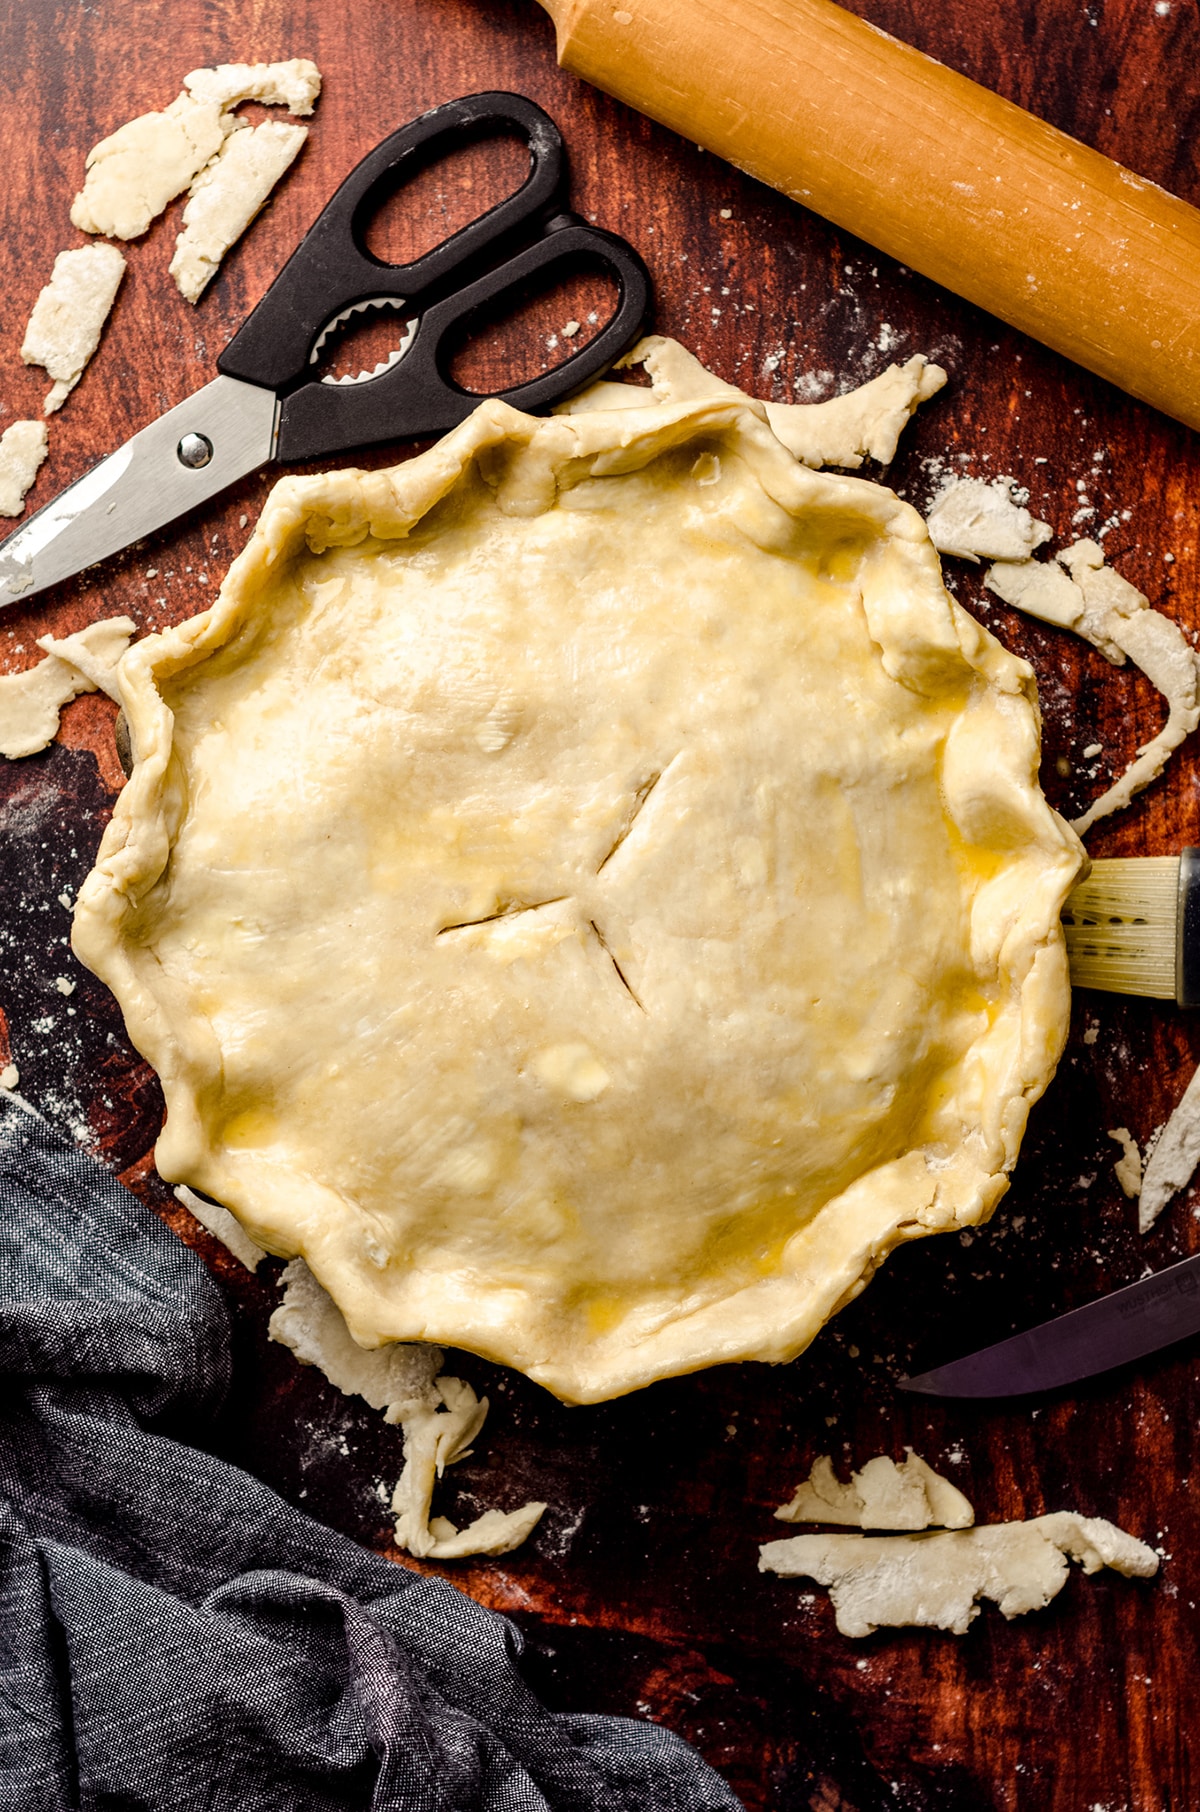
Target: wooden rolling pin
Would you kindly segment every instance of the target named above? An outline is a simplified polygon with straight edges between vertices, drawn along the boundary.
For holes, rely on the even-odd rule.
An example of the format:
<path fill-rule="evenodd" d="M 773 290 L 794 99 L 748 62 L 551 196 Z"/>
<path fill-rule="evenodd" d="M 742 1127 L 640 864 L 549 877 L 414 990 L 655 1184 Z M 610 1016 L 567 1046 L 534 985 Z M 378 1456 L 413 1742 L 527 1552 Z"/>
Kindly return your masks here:
<path fill-rule="evenodd" d="M 540 0 L 555 22 L 560 64 L 1192 428 L 1200 428 L 1200 211 L 826 0 Z"/>

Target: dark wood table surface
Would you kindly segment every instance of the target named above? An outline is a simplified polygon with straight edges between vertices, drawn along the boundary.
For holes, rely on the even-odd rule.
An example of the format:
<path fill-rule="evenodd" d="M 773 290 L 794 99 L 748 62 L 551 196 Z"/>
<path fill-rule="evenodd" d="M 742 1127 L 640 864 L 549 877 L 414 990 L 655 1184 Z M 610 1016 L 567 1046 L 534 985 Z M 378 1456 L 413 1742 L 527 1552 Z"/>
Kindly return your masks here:
<path fill-rule="evenodd" d="M 465 1591 L 513 1616 L 529 1637 L 529 1675 L 550 1704 L 658 1718 L 694 1741 L 754 1811 L 1193 1812 L 1199 1805 L 1200 1474 L 1194 1479 L 1197 1350 L 1178 1350 L 1032 1406 L 941 1405 L 897 1395 L 894 1380 L 1157 1268 L 1200 1246 L 1200 1191 L 1184 1192 L 1145 1240 L 1115 1180 L 1109 1128 L 1124 1123 L 1142 1140 L 1166 1117 L 1200 1055 L 1200 1026 L 1171 1007 L 1079 994 L 1063 1066 L 1033 1120 L 1011 1191 L 987 1229 L 906 1248 L 798 1362 L 776 1370 L 746 1364 L 660 1385 L 603 1408 L 566 1409 L 524 1379 L 463 1354 L 451 1364 L 493 1400 L 487 1436 L 441 1488 L 440 1508 L 456 1520 L 537 1495 L 551 1506 L 527 1547 L 507 1558 L 443 1568 Z M 435 102 L 486 87 L 517 89 L 547 106 L 568 136 L 578 207 L 638 243 L 657 283 L 656 321 L 724 376 L 777 400 L 825 395 L 918 350 L 943 362 L 952 382 L 912 425 L 887 480 L 921 507 L 942 469 L 1019 478 L 1062 544 L 1117 517 L 1104 542 L 1113 563 L 1183 624 L 1196 625 L 1200 446 L 1195 437 L 556 69 L 549 23 L 532 0 L 174 0 L 8 0 L 0 13 L 0 296 L 0 424 L 38 413 L 46 381 L 18 360 L 24 320 L 57 250 L 82 241 L 67 219 L 87 148 L 125 119 L 171 100 L 194 65 L 300 54 L 317 59 L 326 85 L 304 156 L 195 311 L 166 275 L 179 207 L 129 251 L 130 272 L 98 357 L 59 417 L 31 508 L 212 374 L 213 360 L 344 172 L 384 133 Z M 180 1209 L 152 1166 L 162 1100 L 109 995 L 69 954 L 69 911 L 119 787 L 110 702 L 90 695 L 67 709 L 56 745 L 0 772 L 2 1055 L 12 1052 L 27 1096 L 89 1147 L 200 1251 L 227 1289 L 238 1339 L 238 1389 L 215 1438 L 292 1501 L 374 1547 L 393 1553 L 378 1487 L 400 1471 L 400 1433 L 265 1339 L 279 1264 L 252 1279 Z M 854 1644 L 838 1635 L 824 1593 L 756 1573 L 757 1543 L 783 1532 L 770 1515 L 823 1450 L 854 1464 L 911 1444 L 964 1488 L 985 1520 L 1070 1508 L 1110 1518 L 1165 1551 L 1153 1585 L 1075 1574 L 1048 1612 L 1009 1624 L 989 1608 L 966 1637 L 899 1631 Z M 1195 0 L 853 0 L 859 12 L 1200 205 L 1200 19 Z M 1037 668 L 1045 718 L 1044 786 L 1055 805 L 1074 814 L 1159 726 L 1162 706 L 1142 678 L 984 598 L 978 575 L 954 566 L 957 595 Z M 148 629 L 189 616 L 208 602 L 270 487 L 265 473 L 124 558 L 0 619 L 0 665 L 15 669 L 36 658 L 33 637 L 125 611 Z M 1164 781 L 1091 837 L 1092 854 L 1159 854 L 1200 839 L 1196 744 L 1177 755 Z M 378 227 L 393 253 L 440 236 L 496 191 L 478 157 L 431 177 Z M 476 378 L 547 362 L 546 338 L 579 304 L 566 294 L 472 354 Z M 1094 779 L 1080 753 L 1094 742 L 1105 750 Z M 363 458 L 378 466 L 412 450 L 396 446 Z"/>

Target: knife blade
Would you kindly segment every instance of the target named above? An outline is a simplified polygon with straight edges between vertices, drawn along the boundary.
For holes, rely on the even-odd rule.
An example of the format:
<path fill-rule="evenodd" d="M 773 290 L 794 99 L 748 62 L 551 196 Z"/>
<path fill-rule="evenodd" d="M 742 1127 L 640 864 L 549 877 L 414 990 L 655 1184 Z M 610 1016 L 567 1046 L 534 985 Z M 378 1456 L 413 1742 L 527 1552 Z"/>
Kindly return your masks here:
<path fill-rule="evenodd" d="M 901 1389 L 918 1394 L 959 1398 L 984 1398 L 1017 1396 L 1048 1390 L 1108 1371 L 1200 1332 L 1200 1255 L 1196 1255 L 1081 1307 L 944 1366 L 899 1381 Z"/>

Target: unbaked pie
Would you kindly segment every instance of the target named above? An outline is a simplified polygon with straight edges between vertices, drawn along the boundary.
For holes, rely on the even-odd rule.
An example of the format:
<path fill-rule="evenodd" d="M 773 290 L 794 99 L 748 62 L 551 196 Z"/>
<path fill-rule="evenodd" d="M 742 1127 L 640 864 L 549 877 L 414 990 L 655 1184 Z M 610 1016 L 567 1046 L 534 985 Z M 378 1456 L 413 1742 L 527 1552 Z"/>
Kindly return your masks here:
<path fill-rule="evenodd" d="M 900 1240 L 981 1221 L 1004 1191 L 1031 1104 L 1050 1080 L 1065 1035 L 1069 994 L 1059 915 L 1082 852 L 1037 788 L 1038 718 L 1032 673 L 948 597 L 921 517 L 879 485 L 807 469 L 773 435 L 762 406 L 730 396 L 533 419 L 490 401 L 433 449 L 391 470 L 283 479 L 211 611 L 134 646 L 120 673 L 137 762 L 78 903 L 75 949 L 118 995 L 132 1039 L 158 1070 L 169 1106 L 158 1168 L 227 1204 L 265 1248 L 306 1259 L 364 1345 L 419 1338 L 467 1348 L 517 1367 L 570 1401 L 593 1401 L 715 1362 L 796 1356 Z"/>

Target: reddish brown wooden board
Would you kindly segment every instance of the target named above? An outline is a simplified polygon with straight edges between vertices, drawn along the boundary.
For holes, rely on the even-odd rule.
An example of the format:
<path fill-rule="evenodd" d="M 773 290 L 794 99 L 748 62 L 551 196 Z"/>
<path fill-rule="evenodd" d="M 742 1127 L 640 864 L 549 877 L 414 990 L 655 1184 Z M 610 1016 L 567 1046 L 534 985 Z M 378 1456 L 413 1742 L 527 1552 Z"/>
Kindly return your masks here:
<path fill-rule="evenodd" d="M 1200 1054 L 1200 1027 L 1172 1008 L 1080 996 L 1061 1074 L 1035 1116 L 1012 1190 L 988 1229 L 903 1250 L 803 1359 L 786 1368 L 735 1367 L 659 1386 L 607 1407 L 568 1411 L 520 1378 L 466 1356 L 454 1366 L 493 1398 L 488 1437 L 442 1488 L 449 1516 L 543 1496 L 552 1508 L 526 1548 L 506 1560 L 444 1569 L 466 1590 L 514 1615 L 530 1637 L 530 1674 L 551 1703 L 658 1717 L 694 1740 L 755 1811 L 1190 1812 L 1200 1803 L 1196 1600 L 1200 1599 L 1200 1476 L 1193 1480 L 1198 1349 L 1165 1355 L 1042 1404 L 976 1408 L 905 1400 L 894 1379 L 1135 1277 L 1200 1245 L 1191 1190 L 1143 1241 L 1114 1179 L 1109 1126 L 1127 1124 L 1142 1141 L 1164 1118 Z M 342 175 L 383 133 L 433 103 L 483 87 L 512 87 L 546 104 L 568 136 L 580 209 L 635 239 L 654 271 L 659 328 L 679 336 L 718 372 L 769 398 L 815 397 L 919 349 L 948 366 L 951 387 L 914 422 L 888 481 L 923 506 L 942 462 L 977 475 L 1013 473 L 1063 541 L 1116 517 L 1105 544 L 1117 567 L 1190 628 L 1198 621 L 1200 449 L 1195 438 L 556 70 L 549 25 L 532 0 L 252 0 L 122 1 L 23 0 L 1 11 L 0 424 L 37 413 L 46 383 L 18 361 L 23 322 L 57 250 L 80 241 L 66 217 L 88 147 L 127 117 L 170 100 L 193 65 L 292 54 L 314 55 L 327 79 L 308 148 L 269 208 L 194 312 L 166 276 L 179 207 L 130 252 L 131 271 L 98 357 L 60 417 L 31 507 L 212 374 L 213 359 Z M 277 1265 L 253 1281 L 180 1210 L 152 1168 L 161 1099 L 110 998 L 68 953 L 69 911 L 119 784 L 109 704 L 87 697 L 68 709 L 57 746 L 0 772 L 2 1025 L 28 1096 L 90 1146 L 206 1256 L 236 1308 L 240 1386 L 219 1433 L 223 1448 L 317 1515 L 385 1550 L 389 1528 L 377 1487 L 400 1469 L 400 1435 L 265 1341 Z M 822 1450 L 855 1463 L 910 1443 L 967 1489 L 986 1519 L 1072 1506 L 1116 1521 L 1165 1550 L 1154 1585 L 1074 1577 L 1047 1614 L 1009 1625 L 989 1610 L 965 1638 L 901 1632 L 854 1644 L 837 1635 L 824 1595 L 755 1573 L 757 1543 L 781 1532 L 770 1516 Z M 856 0 L 858 11 L 1200 205 L 1200 16 L 1186 0 L 1017 0 L 1002 9 L 985 0 Z M 1045 787 L 1056 805 L 1075 812 L 1156 728 L 1162 713 L 1146 682 L 984 598 L 976 575 L 954 568 L 958 596 L 1037 667 L 1045 716 Z M 33 636 L 126 610 L 147 628 L 191 614 L 210 598 L 272 481 L 264 474 L 125 558 L 0 621 L 0 664 L 13 669 L 34 659 Z M 1161 853 L 1200 839 L 1197 754 L 1187 748 L 1147 796 L 1091 839 L 1093 854 Z M 427 238 L 481 190 L 469 169 L 421 191 Z M 566 306 L 536 320 L 538 359 Z"/>

